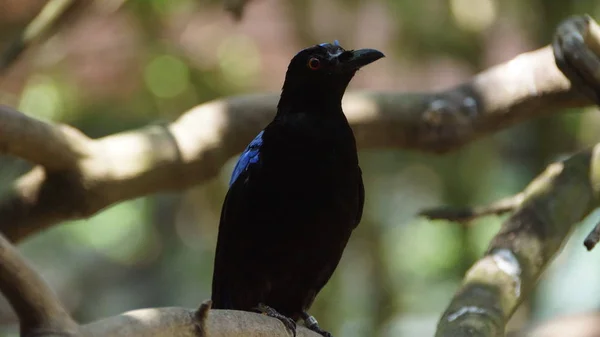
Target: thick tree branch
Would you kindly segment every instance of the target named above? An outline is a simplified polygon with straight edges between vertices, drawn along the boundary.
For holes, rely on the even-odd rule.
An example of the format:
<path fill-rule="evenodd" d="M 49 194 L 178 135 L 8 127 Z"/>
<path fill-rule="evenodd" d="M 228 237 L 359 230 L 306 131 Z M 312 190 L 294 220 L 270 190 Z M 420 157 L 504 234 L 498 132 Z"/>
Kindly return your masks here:
<path fill-rule="evenodd" d="M 292 336 L 279 320 L 259 314 L 239 311 L 210 310 L 210 300 L 195 310 L 180 308 L 163 308 L 138 310 L 80 326 L 73 320 L 54 293 L 45 282 L 4 236 L 0 234 L 0 290 L 8 300 L 18 317 L 21 325 L 21 336 L 57 336 L 138 337 L 157 337 L 161 336 L 178 337 L 239 337 L 255 337 Z M 299 325 L 296 337 L 319 337 L 319 335 Z"/>
<path fill-rule="evenodd" d="M 588 15 L 576 16 L 564 21 L 558 28 L 555 38 L 552 44 L 557 66 L 569 79 L 574 86 L 593 101 L 600 105 L 600 72 L 598 68 L 600 51 L 600 28 Z"/>
<path fill-rule="evenodd" d="M 241 150 L 274 115 L 279 94 L 255 94 L 214 101 L 193 108 L 169 126 L 153 126 L 92 141 L 73 130 L 41 122 L 14 112 L 7 108 L 0 109 L 0 125 L 6 125 L 4 133 L 0 133 L 0 144 L 11 144 L 2 148 L 6 153 L 25 158 L 42 165 L 19 179 L 0 202 L 0 218 L 5 219 L 0 229 L 10 240 L 19 240 L 32 233 L 62 221 L 89 216 L 114 203 L 160 191 L 180 189 L 204 182 L 214 177 L 226 161 Z M 397 93 L 348 93 L 344 100 L 344 109 L 353 128 L 360 149 L 405 148 L 439 153 L 452 150 L 478 138 L 526 120 L 555 112 L 559 108 L 586 106 L 591 102 L 570 87 L 570 83 L 555 66 L 551 48 L 547 47 L 521 56 L 481 73 L 468 82 L 443 92 L 415 94 Z M 23 130 L 34 130 L 28 141 L 24 141 Z M 58 146 L 39 146 L 52 143 Z"/>
<path fill-rule="evenodd" d="M 94 322 L 81 327 L 82 336 L 141 337 L 235 337 L 243 336 L 250 337 L 292 336 L 282 323 L 276 319 L 253 313 L 229 310 L 214 310 L 206 311 L 205 319 L 200 314 L 202 307 L 198 310 L 171 307 L 171 308 L 142 309 L 129 312 L 116 316 Z M 319 337 L 321 336 L 299 325 L 297 329 L 296 337 Z"/>
<path fill-rule="evenodd" d="M 593 148 L 579 153 L 563 161 L 552 164 L 526 188 L 516 210 L 503 225 L 500 231 L 492 240 L 485 257 L 479 260 L 467 273 L 460 288 L 439 321 L 436 337 L 462 336 L 467 337 L 503 337 L 506 323 L 531 289 L 554 255 L 558 252 L 576 223 L 584 219 L 589 213 L 600 205 L 600 143 Z M 600 34 L 600 30 L 589 17 L 575 17 L 561 23 L 553 46 L 557 64 L 560 68 L 585 95 L 598 102 L 600 57 L 595 53 L 598 49 L 598 36 L 591 38 L 589 34 Z M 586 240 L 586 247 L 591 243 Z"/>
<path fill-rule="evenodd" d="M 22 336 L 27 336 L 31 334 L 54 333 L 73 334 L 77 332 L 77 325 L 63 307 L 54 293 L 26 261 L 22 257 L 4 236 L 0 235 L 0 290 L 8 300 L 19 318 Z"/>
<path fill-rule="evenodd" d="M 557 253 L 575 225 L 600 205 L 598 197 L 600 185 L 600 144 L 593 148 L 574 155 L 566 160 L 552 164 L 525 189 L 521 205 L 503 225 L 500 231 L 492 240 L 485 257 L 481 259 L 467 272 L 462 285 L 440 320 L 436 337 L 462 336 L 467 337 L 504 337 L 504 326 L 518 306 L 528 294 L 541 274 L 553 257 Z"/>
<path fill-rule="evenodd" d="M 75 169 L 79 162 L 88 152 L 88 138 L 75 129 L 65 125 L 52 125 L 29 117 L 9 107 L 0 105 L 0 148 L 2 152 L 21 158 L 33 163 L 41 165 L 51 171 L 56 171 L 70 169 Z"/>
<path fill-rule="evenodd" d="M 265 94 L 236 97 L 204 104 L 188 112 L 171 125 L 152 127 L 93 140 L 68 127 L 49 124 L 32 119 L 9 108 L 0 108 L 0 150 L 39 165 L 17 181 L 10 192 L 0 202 L 0 230 L 14 241 L 61 221 L 89 216 L 114 203 L 159 191 L 184 188 L 208 180 L 216 175 L 225 161 L 241 149 L 274 116 L 277 94 Z M 570 83 L 555 66 L 551 47 L 529 53 L 477 75 L 469 82 L 443 92 L 427 94 L 349 93 L 343 103 L 361 149 L 386 148 L 406 148 L 436 152 L 448 151 L 487 134 L 561 108 L 587 105 L 591 102 L 570 88 Z M 490 245 L 487 255 L 470 269 L 461 288 L 440 320 L 436 336 L 503 337 L 505 324 L 563 242 L 572 227 L 598 205 L 600 145 L 552 165 L 523 192 L 521 202 Z M 79 327 L 82 336 L 262 336 L 285 335 L 285 328 L 278 320 L 251 313 L 211 310 L 206 305 L 195 311 L 178 308 L 149 309 L 129 313 Z M 0 236 L 0 288 L 18 313 L 24 330 L 47 335 L 60 333 L 77 334 L 79 329 L 43 282 L 4 238 Z M 598 41 L 588 36 L 574 49 L 570 43 L 558 45 L 564 61 L 556 60 L 583 80 L 576 83 L 590 98 L 595 99 L 584 87 L 595 87 L 586 72 L 600 69 L 595 60 L 594 48 L 584 48 L 586 41 Z M 312 336 L 316 334 L 300 328 L 299 335 Z M 588 27 L 573 20 L 575 29 Z M 578 52 L 586 61 L 579 64 Z M 595 34 L 592 28 L 585 34 Z"/>

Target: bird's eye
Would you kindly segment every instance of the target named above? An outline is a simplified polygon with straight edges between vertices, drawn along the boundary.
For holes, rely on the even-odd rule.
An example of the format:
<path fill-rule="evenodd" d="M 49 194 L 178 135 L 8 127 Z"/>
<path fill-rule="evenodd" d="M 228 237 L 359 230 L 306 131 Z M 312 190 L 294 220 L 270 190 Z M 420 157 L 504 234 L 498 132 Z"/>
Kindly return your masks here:
<path fill-rule="evenodd" d="M 308 62 L 308 67 L 312 70 L 316 70 L 320 68 L 321 64 L 320 60 L 318 58 L 312 57 L 314 58 L 310 58 Z"/>

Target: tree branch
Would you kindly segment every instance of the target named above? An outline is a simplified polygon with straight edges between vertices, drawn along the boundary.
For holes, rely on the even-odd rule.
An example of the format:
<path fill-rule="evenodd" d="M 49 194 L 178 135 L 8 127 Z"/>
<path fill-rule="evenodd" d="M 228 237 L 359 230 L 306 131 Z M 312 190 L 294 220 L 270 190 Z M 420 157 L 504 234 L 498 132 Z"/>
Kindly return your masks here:
<path fill-rule="evenodd" d="M 292 336 L 279 320 L 263 315 L 242 311 L 210 310 L 210 301 L 205 302 L 196 310 L 172 307 L 166 308 L 136 310 L 81 326 L 74 321 L 54 293 L 45 282 L 4 236 L 0 234 L 0 290 L 6 297 L 19 318 L 21 329 L 21 336 L 74 336 L 147 337 L 217 337 L 234 336 L 255 337 Z M 299 325 L 296 337 L 319 337 L 319 335 Z"/>
<path fill-rule="evenodd" d="M 0 133 L 0 144 L 12 144 L 1 149 L 6 153 L 25 158 L 41 165 L 15 182 L 10 192 L 0 200 L 0 218 L 5 219 L 0 229 L 10 240 L 17 240 L 62 221 L 87 217 L 114 203 L 160 191 L 181 189 L 204 182 L 216 176 L 224 163 L 243 148 L 274 116 L 279 94 L 255 94 L 219 100 L 200 105 L 182 115 L 177 121 L 167 126 L 152 126 L 91 141 L 71 128 L 41 122 L 14 112 L 7 108 L 0 109 L 0 126 L 4 125 L 5 132 Z M 360 149 L 405 148 L 439 153 L 449 151 L 481 137 L 532 118 L 553 113 L 558 109 L 589 105 L 590 101 L 570 87 L 570 83 L 555 66 L 551 48 L 547 47 L 523 55 L 478 74 L 471 81 L 445 91 L 433 93 L 377 93 L 355 92 L 347 94 L 343 103 L 346 114 L 353 128 Z M 38 146 L 43 143 L 58 146 Z M 31 133 L 24 137 L 26 129 Z"/>
<path fill-rule="evenodd" d="M 279 320 L 263 315 L 248 312 L 229 310 L 205 310 L 205 316 L 199 315 L 202 311 L 202 305 L 199 310 L 193 310 L 174 307 L 136 310 L 94 322 L 81 327 L 82 336 L 139 337 L 234 337 L 239 336 L 254 337 L 293 336 Z M 297 328 L 297 337 L 322 337 L 300 325 Z"/>
<path fill-rule="evenodd" d="M 26 336 L 32 334 L 53 333 L 72 334 L 77 332 L 77 324 L 73 321 L 56 296 L 44 281 L 22 257 L 4 236 L 0 235 L 0 290 L 6 297 L 18 316 L 21 327 L 21 335 Z"/>
<path fill-rule="evenodd" d="M 9 107 L 0 105 L 0 146 L 1 152 L 24 159 L 32 163 L 39 164 L 51 171 L 57 171 L 71 169 L 75 169 L 80 159 L 88 154 L 88 138 L 75 129 L 65 125 L 52 125 L 29 117 Z"/>
<path fill-rule="evenodd" d="M 462 336 L 469 337 L 503 337 L 506 323 L 529 292 L 555 254 L 559 251 L 574 226 L 600 205 L 600 143 L 592 148 L 574 155 L 563 161 L 552 164 L 526 188 L 516 210 L 503 225 L 498 234 L 492 239 L 486 255 L 476 263 L 466 274 L 463 283 L 439 321 L 436 337 Z M 560 68 L 586 96 L 596 100 L 600 79 L 597 75 L 600 68 L 600 58 L 594 51 L 600 50 L 596 44 L 598 37 L 590 38 L 589 34 L 600 34 L 600 30 L 588 16 L 570 18 L 560 25 L 553 45 L 557 63 Z M 587 41 L 593 45 L 587 46 Z"/>
<path fill-rule="evenodd" d="M 466 274 L 463 283 L 440 320 L 436 337 L 462 336 L 475 337 L 504 337 L 504 328 L 506 323 L 531 289 L 552 258 L 558 251 L 575 225 L 600 205 L 598 197 L 600 182 L 600 143 L 593 148 L 574 155 L 566 160 L 552 164 L 525 189 L 522 204 L 503 225 L 500 231 L 492 240 L 485 257 L 479 260 Z"/>
<path fill-rule="evenodd" d="M 49 33 L 71 9 L 75 4 L 77 0 L 49 0 L 43 7 L 36 17 L 10 42 L 0 54 L 0 73 L 8 69 L 31 44 Z"/>
<path fill-rule="evenodd" d="M 458 222 L 466 222 L 482 216 L 491 215 L 499 215 L 513 211 L 523 203 L 523 194 L 520 193 L 515 195 L 501 199 L 491 204 L 483 206 L 467 208 L 456 208 L 440 207 L 423 210 L 418 214 L 432 220 L 446 220 Z"/>
<path fill-rule="evenodd" d="M 227 159 L 239 151 L 274 115 L 278 94 L 265 94 L 234 97 L 197 106 L 169 126 L 151 126 L 138 130 L 93 140 L 66 126 L 45 123 L 28 117 L 9 108 L 0 108 L 0 148 L 2 152 L 26 159 L 39 165 L 15 182 L 10 192 L 0 202 L 0 230 L 12 240 L 18 240 L 61 221 L 89 216 L 114 203 L 155 192 L 186 187 L 203 182 L 215 176 Z M 415 94 L 385 93 L 349 93 L 344 100 L 344 107 L 361 149 L 402 148 L 439 152 L 449 151 L 485 135 L 526 120 L 564 108 L 587 105 L 591 102 L 571 88 L 571 84 L 556 67 L 551 47 L 546 47 L 485 71 L 466 83 L 443 92 Z M 552 165 L 527 187 L 517 208 L 490 245 L 487 255 L 474 265 L 465 277 L 465 281 L 441 319 L 436 337 L 457 336 L 503 337 L 505 323 L 531 288 L 552 257 L 559 249 L 572 227 L 598 205 L 600 145 Z M 286 334 L 283 325 L 275 319 L 245 312 L 210 310 L 206 304 L 196 311 L 177 308 L 150 309 L 128 313 L 80 327 L 81 335 L 142 336 L 265 336 Z M 29 267 L 4 237 L 0 237 L 0 288 L 17 312 L 24 328 L 39 335 L 56 333 L 77 334 L 77 327 L 38 275 Z M 554 52 L 561 51 L 567 70 L 582 66 L 585 71 L 565 72 L 569 78 L 600 69 L 589 49 L 554 43 Z M 594 100 L 587 87 L 594 87 L 589 75 L 575 84 Z M 298 335 L 317 336 L 300 327 Z M 570 21 L 578 29 L 587 27 L 580 22 Z M 582 53 L 585 62 L 579 64 L 577 53 Z M 585 34 L 595 34 L 599 30 L 589 29 Z M 581 41 L 598 41 L 588 37 Z"/>
<path fill-rule="evenodd" d="M 588 15 L 576 16 L 566 20 L 558 27 L 556 35 L 552 45 L 555 56 L 557 66 L 567 77 L 575 87 L 593 101 L 600 105 L 600 73 L 598 70 L 598 55 L 600 55 L 600 28 Z"/>

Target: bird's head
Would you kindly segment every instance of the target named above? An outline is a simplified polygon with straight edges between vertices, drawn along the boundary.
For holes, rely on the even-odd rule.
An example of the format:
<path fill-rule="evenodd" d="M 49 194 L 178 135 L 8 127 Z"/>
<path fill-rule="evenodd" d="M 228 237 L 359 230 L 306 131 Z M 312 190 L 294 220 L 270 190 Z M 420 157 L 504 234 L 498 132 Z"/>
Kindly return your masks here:
<path fill-rule="evenodd" d="M 357 71 L 362 67 L 385 56 L 382 52 L 372 49 L 344 50 L 336 40 L 333 44 L 325 43 L 313 46 L 302 50 L 294 56 L 289 65 L 282 91 L 281 104 L 287 102 L 295 105 L 299 104 L 316 105 L 333 103 L 340 104 L 343 95 L 349 83 Z"/>

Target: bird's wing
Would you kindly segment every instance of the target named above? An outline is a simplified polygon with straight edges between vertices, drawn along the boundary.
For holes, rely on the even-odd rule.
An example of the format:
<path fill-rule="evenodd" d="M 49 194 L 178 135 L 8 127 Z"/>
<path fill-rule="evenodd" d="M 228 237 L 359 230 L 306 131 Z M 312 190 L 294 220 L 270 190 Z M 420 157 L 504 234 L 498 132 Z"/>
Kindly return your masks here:
<path fill-rule="evenodd" d="M 230 187 L 225 198 L 221 212 L 213 276 L 212 293 L 213 308 L 224 309 L 244 306 L 245 302 L 250 303 L 253 298 L 245 293 L 244 284 L 240 266 L 236 264 L 244 254 L 248 254 L 251 249 L 246 243 L 253 241 L 247 238 L 252 236 L 253 227 L 247 225 L 248 215 L 251 211 L 248 200 L 252 198 L 249 194 L 249 185 L 252 176 L 258 172 L 256 168 L 260 167 L 260 150 L 263 140 L 262 130 L 247 147 L 241 155 L 233 171 L 230 181 Z"/>
<path fill-rule="evenodd" d="M 247 171 L 251 164 L 257 164 L 259 161 L 260 148 L 263 142 L 262 138 L 264 131 L 261 131 L 249 144 L 241 155 L 233 171 L 230 181 L 230 186 L 238 179 L 243 172 Z"/>
<path fill-rule="evenodd" d="M 250 143 L 240 156 L 231 176 L 229 189 L 223 204 L 221 212 L 220 226 L 219 233 L 228 231 L 240 225 L 236 222 L 244 222 L 244 217 L 247 211 L 248 188 L 247 184 L 253 172 L 257 172 L 256 169 L 260 167 L 260 152 L 263 141 L 263 135 L 264 131 L 261 131 Z M 237 211 L 232 213 L 232 209 Z"/>
<path fill-rule="evenodd" d="M 362 176 L 362 171 L 359 166 L 359 168 L 359 198 L 358 211 L 355 222 L 355 226 L 354 227 L 356 228 L 360 222 L 362 218 L 365 198 L 365 191 Z"/>

